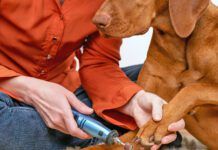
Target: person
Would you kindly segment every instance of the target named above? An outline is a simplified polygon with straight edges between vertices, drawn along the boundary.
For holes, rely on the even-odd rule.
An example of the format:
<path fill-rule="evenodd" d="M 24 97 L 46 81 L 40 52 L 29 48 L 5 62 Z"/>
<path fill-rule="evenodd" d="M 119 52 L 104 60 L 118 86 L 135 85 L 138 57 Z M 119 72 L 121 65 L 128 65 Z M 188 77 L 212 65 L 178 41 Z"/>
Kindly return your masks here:
<path fill-rule="evenodd" d="M 21 150 L 32 149 L 55 150 L 64 149 L 68 146 L 76 146 L 85 147 L 99 142 L 97 139 L 93 138 L 78 128 L 72 113 L 72 108 L 84 114 L 92 116 L 100 120 L 97 116 L 103 118 L 108 126 L 112 128 L 112 124 L 129 130 L 133 130 L 140 127 L 152 118 L 157 121 L 161 120 L 163 100 L 156 95 L 144 91 L 134 82 L 137 78 L 141 65 L 138 65 L 120 69 L 118 62 L 120 59 L 119 49 L 122 42 L 121 39 L 107 39 L 100 36 L 96 28 L 91 21 L 92 17 L 104 0 L 98 0 L 92 1 L 84 0 L 80 1 L 76 0 L 40 0 L 30 1 L 22 0 L 18 1 L 2 0 L 0 2 L 0 96 L 0 146 L 2 150 Z M 170 131 L 177 131 L 184 128 L 184 121 L 181 120 L 168 126 Z M 162 144 L 168 144 L 177 137 L 173 134 L 163 138 Z M 75 58 L 76 56 L 79 60 L 80 69 L 77 73 L 76 68 L 77 64 Z M 154 145 L 152 149 L 156 149 L 160 146 Z M 92 113 L 94 108 L 95 114 Z"/>

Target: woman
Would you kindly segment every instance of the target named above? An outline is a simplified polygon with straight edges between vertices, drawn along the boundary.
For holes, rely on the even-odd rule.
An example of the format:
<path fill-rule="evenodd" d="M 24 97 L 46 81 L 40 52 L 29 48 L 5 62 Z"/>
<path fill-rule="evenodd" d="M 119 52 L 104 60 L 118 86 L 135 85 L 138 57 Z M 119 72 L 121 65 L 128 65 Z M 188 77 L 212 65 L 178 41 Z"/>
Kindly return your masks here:
<path fill-rule="evenodd" d="M 92 105 L 90 99 L 92 100 L 94 109 L 97 115 L 113 124 L 128 129 L 132 130 L 145 124 L 151 117 L 155 120 L 161 120 L 163 100 L 157 96 L 142 90 L 139 86 L 134 83 L 140 70 L 140 65 L 126 68 L 122 71 L 119 67 L 118 62 L 120 59 L 119 50 L 121 43 L 121 39 L 105 39 L 99 35 L 96 28 L 91 22 L 92 17 L 104 0 L 97 0 L 93 1 L 87 0 L 34 0 L 30 1 L 22 0 L 18 1 L 6 0 L 0 0 L 0 86 L 1 90 L 0 97 L 0 147 L 5 150 L 18 149 L 36 149 L 54 150 L 63 149 L 69 146 L 79 146 L 84 147 L 89 145 L 98 143 L 98 140 L 92 138 L 88 135 L 78 128 L 72 114 L 72 109 L 88 115 L 93 113 Z M 171 125 L 168 130 L 175 131 L 184 128 L 184 121 L 182 120 Z M 161 144 L 166 144 L 176 139 L 175 134 L 164 137 Z M 76 70 L 76 67 L 75 54 L 80 62 L 79 74 Z M 158 146 L 155 145 L 152 147 L 157 150 Z M 83 50 L 83 54 L 80 50 L 81 46 Z M 98 119 L 96 115 L 92 116 Z"/>

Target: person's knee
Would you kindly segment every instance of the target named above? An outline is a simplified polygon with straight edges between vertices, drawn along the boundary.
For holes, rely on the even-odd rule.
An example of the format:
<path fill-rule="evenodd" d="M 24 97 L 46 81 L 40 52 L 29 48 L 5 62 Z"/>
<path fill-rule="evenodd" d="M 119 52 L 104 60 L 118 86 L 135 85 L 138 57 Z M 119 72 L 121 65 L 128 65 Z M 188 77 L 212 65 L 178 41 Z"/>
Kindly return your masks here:
<path fill-rule="evenodd" d="M 0 109 L 7 108 L 5 107 L 12 106 L 13 105 L 13 101 L 10 96 L 7 95 L 1 92 L 0 93 Z"/>

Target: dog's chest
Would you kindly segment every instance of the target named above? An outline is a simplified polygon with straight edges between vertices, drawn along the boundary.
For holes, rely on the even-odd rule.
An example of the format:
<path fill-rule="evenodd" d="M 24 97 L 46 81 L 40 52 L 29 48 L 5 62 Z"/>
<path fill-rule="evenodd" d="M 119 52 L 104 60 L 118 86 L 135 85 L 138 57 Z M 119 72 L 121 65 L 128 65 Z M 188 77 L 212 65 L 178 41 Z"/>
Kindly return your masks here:
<path fill-rule="evenodd" d="M 197 71 L 201 73 L 203 77 L 202 78 L 203 80 L 207 80 L 208 82 L 212 81 L 218 83 L 218 28 L 215 27 L 214 24 L 209 24 L 206 29 L 204 27 L 204 31 L 200 28 L 196 30 L 190 39 L 188 43 L 187 50 L 187 58 L 189 69 Z"/>

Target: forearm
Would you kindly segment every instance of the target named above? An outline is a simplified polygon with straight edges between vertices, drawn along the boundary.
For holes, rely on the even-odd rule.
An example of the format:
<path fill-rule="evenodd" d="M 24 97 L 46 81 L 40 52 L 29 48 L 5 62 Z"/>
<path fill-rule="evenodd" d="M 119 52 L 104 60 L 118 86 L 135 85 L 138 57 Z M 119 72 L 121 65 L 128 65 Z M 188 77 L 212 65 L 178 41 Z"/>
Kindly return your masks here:
<path fill-rule="evenodd" d="M 34 78 L 23 76 L 17 76 L 19 77 L 4 78 L 0 80 L 0 88 L 1 88 L 7 91 L 12 94 L 12 95 L 16 97 L 16 99 L 24 103 L 31 105 L 32 102 L 31 101 L 28 97 L 30 94 L 31 89 L 34 89 L 32 88 L 31 87 L 31 83 L 29 81 L 34 79 Z"/>
<path fill-rule="evenodd" d="M 0 87 L 12 94 L 15 95 L 16 99 L 20 101 L 29 105 L 33 106 L 45 122 L 48 127 L 54 129 L 58 130 L 66 134 L 69 134 L 75 137 L 82 138 L 82 139 L 90 137 L 76 126 L 77 125 L 74 120 L 72 112 L 72 107 L 80 112 L 88 115 L 94 112 L 84 104 L 78 100 L 74 94 L 58 84 L 46 81 L 31 77 L 21 76 L 17 76 L 19 77 L 8 78 L 0 81 Z"/>

